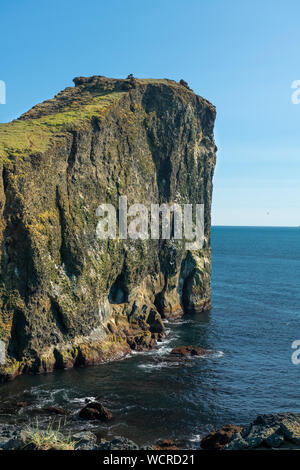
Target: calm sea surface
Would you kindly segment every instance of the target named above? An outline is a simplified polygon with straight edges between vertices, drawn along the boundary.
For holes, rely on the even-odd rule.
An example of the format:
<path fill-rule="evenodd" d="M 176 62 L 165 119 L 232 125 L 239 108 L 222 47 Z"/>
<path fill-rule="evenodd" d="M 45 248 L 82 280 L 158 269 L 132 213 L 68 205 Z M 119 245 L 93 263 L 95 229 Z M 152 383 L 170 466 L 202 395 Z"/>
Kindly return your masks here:
<path fill-rule="evenodd" d="M 66 427 L 75 430 L 90 428 L 104 435 L 120 435 L 128 437 L 141 444 L 152 443 L 160 438 L 177 438 L 187 440 L 191 446 L 197 447 L 201 436 L 211 429 L 229 423 L 246 424 L 261 412 L 295 411 L 300 412 L 300 366 L 291 364 L 292 341 L 300 338 L 300 228 L 260 228 L 214 227 L 212 231 L 213 261 L 213 276 L 212 280 L 213 308 L 209 313 L 186 316 L 180 321 L 167 323 L 168 336 L 158 349 L 149 353 L 139 353 L 119 362 L 83 369 L 74 369 L 36 377 L 20 377 L 13 382 L 0 386 L 0 422 L 29 422 L 39 415 L 39 408 L 47 406 L 62 406 L 75 416 L 67 422 Z M 117 416 L 111 424 L 106 425 L 82 422 L 75 419 L 76 413 L 83 405 L 86 398 L 98 398 Z M 174 346 L 195 344 L 213 351 L 210 356 L 169 363 L 167 359 L 170 351 Z M 14 404 L 19 401 L 28 401 L 30 406 L 17 411 Z M 40 425 L 44 425 L 49 418 L 39 416 Z"/>

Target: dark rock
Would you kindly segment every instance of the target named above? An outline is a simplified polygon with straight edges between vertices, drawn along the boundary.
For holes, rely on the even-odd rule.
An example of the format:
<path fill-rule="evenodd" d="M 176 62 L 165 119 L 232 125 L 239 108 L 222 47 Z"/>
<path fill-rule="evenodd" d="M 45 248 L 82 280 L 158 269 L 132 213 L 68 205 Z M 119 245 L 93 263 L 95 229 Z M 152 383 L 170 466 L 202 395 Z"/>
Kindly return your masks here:
<path fill-rule="evenodd" d="M 171 352 L 171 354 L 174 355 L 181 357 L 186 356 L 200 356 L 205 355 L 213 353 L 212 352 L 199 347 L 193 346 L 182 346 L 174 348 Z"/>
<path fill-rule="evenodd" d="M 249 448 L 248 442 L 245 441 L 242 436 L 241 433 L 238 432 L 233 434 L 229 442 L 229 443 L 224 446 L 224 450 L 244 450 Z"/>
<path fill-rule="evenodd" d="M 183 86 L 189 90 L 190 90 L 192 91 L 188 84 L 185 80 L 181 79 L 179 82 L 181 86 L 182 85 Z"/>
<path fill-rule="evenodd" d="M 27 407 L 30 406 L 30 403 L 25 401 L 21 402 L 18 402 L 17 405 L 19 408 Z"/>
<path fill-rule="evenodd" d="M 264 444 L 268 447 L 273 448 L 277 448 L 281 446 L 284 442 L 284 436 L 276 432 L 272 434 L 266 439 L 265 438 Z"/>
<path fill-rule="evenodd" d="M 24 441 L 22 438 L 22 429 L 13 425 L 6 425 L 0 424 L 0 449 L 2 449 L 11 450 L 15 448 L 18 449 L 25 445 Z"/>
<path fill-rule="evenodd" d="M 270 414 L 259 415 L 253 422 L 250 426 L 250 432 L 249 430 L 248 435 L 250 434 L 255 426 L 259 426 L 267 430 L 273 430 L 273 434 L 275 433 L 283 435 L 284 439 L 295 444 L 300 444 L 300 414 L 296 413 L 290 413 L 286 413 Z"/>
<path fill-rule="evenodd" d="M 4 446 L 2 442 L 0 442 L 0 448 L 2 448 L 4 450 L 22 450 L 26 448 L 26 444 L 23 439 L 17 438 L 19 439 L 14 438 L 16 439 L 11 439 L 4 444 Z"/>
<path fill-rule="evenodd" d="M 161 317 L 159 313 L 156 311 L 152 309 L 151 309 L 147 319 L 147 322 L 150 326 L 150 332 L 154 333 L 163 334 L 165 331 L 165 327 Z"/>
<path fill-rule="evenodd" d="M 229 443 L 233 435 L 242 431 L 242 427 L 233 425 L 228 425 L 214 432 L 210 433 L 201 440 L 201 447 L 206 450 L 219 450 L 223 449 L 225 445 Z"/>
<path fill-rule="evenodd" d="M 98 450 L 139 450 L 139 446 L 135 443 L 129 439 L 123 437 L 117 436 L 115 438 L 110 441 L 105 440 L 101 440 L 99 444 L 98 445 Z"/>
<path fill-rule="evenodd" d="M 150 349 L 153 349 L 156 345 L 156 338 L 149 330 L 134 336 L 130 335 L 127 337 L 127 341 L 131 349 L 137 351 L 146 351 Z"/>
<path fill-rule="evenodd" d="M 95 434 L 89 431 L 83 431 L 77 433 L 73 435 L 72 436 L 71 440 L 75 443 L 75 447 L 74 445 L 75 450 L 93 450 L 97 449 L 96 442 L 97 442 L 97 438 Z"/>
<path fill-rule="evenodd" d="M 109 421 L 114 418 L 113 417 L 112 413 L 104 407 L 101 403 L 95 402 L 90 402 L 80 411 L 79 416 L 79 418 L 87 420 L 97 420 L 107 422 L 105 421 Z"/>
<path fill-rule="evenodd" d="M 159 440 L 154 447 L 155 449 L 160 450 L 178 450 L 180 449 L 175 441 L 171 439 L 162 439 L 164 440 Z"/>
<path fill-rule="evenodd" d="M 227 436 L 227 442 L 224 447 L 222 443 L 224 440 L 223 433 L 224 428 L 207 436 L 202 440 L 201 445 L 204 449 L 215 445 L 214 441 L 217 441 L 218 448 L 223 448 L 227 450 L 255 449 L 258 448 L 276 448 L 283 446 L 286 448 L 294 448 L 300 446 L 300 414 L 294 413 L 280 413 L 278 414 L 270 414 L 260 415 L 249 425 L 244 427 L 232 434 Z M 218 440 L 221 433 L 221 446 Z M 231 425 L 232 429 L 235 427 Z"/>

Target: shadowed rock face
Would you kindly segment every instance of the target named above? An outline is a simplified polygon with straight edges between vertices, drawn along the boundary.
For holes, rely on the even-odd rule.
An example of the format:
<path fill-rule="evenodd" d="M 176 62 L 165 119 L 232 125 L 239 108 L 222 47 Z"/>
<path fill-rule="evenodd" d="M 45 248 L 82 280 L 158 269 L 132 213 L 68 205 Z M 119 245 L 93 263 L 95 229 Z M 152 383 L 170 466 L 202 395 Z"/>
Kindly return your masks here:
<path fill-rule="evenodd" d="M 78 365 L 86 365 L 120 357 L 138 344 L 139 348 L 151 348 L 164 329 L 160 318 L 179 316 L 184 312 L 210 308 L 210 216 L 213 175 L 216 149 L 213 137 L 215 107 L 185 87 L 171 80 L 116 80 L 103 77 L 80 77 L 74 80 L 76 86 L 65 89 L 54 98 L 34 107 L 17 121 L 0 125 L 0 213 L 1 272 L 0 287 L 0 338 L 7 346 L 7 364 L 1 367 L 1 378 L 6 379 L 23 372 L 38 372 Z M 190 252 L 185 250 L 184 242 L 163 240 L 100 240 L 96 239 L 97 208 L 100 203 L 110 203 L 117 207 L 119 195 L 127 196 L 128 204 L 175 203 L 205 204 L 205 242 L 202 250 Z"/>

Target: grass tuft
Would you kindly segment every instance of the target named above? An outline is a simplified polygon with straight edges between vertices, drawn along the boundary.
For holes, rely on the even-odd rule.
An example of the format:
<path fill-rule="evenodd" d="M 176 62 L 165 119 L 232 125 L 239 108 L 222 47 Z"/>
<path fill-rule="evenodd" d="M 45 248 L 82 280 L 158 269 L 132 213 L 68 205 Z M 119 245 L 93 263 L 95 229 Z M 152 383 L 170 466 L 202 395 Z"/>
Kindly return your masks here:
<path fill-rule="evenodd" d="M 43 430 L 39 428 L 39 424 L 37 419 L 35 427 L 29 427 L 25 430 L 24 434 L 25 442 L 25 446 L 32 445 L 37 450 L 74 450 L 75 443 L 71 440 L 71 436 L 69 435 L 67 436 L 61 433 L 61 422 L 60 420 L 56 429 L 53 428 L 53 423 L 50 423 L 47 429 Z"/>

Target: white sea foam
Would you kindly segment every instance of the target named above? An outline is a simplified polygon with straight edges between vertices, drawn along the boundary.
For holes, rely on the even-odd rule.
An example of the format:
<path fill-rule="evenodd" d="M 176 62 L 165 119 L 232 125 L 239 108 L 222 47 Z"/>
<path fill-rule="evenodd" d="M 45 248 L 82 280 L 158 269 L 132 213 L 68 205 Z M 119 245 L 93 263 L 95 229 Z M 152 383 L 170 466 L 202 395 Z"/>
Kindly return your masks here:
<path fill-rule="evenodd" d="M 92 396 L 88 396 L 90 397 L 74 398 L 71 400 L 75 403 L 83 404 L 87 402 L 88 401 L 95 401 L 96 399 L 96 397 Z"/>
<path fill-rule="evenodd" d="M 169 361 L 160 361 L 162 362 L 146 363 L 138 365 L 138 367 L 145 370 L 150 372 L 154 370 L 159 370 L 163 368 L 168 368 L 177 367 L 182 365 L 183 364 L 179 362 Z"/>
<path fill-rule="evenodd" d="M 174 320 L 171 322 L 169 322 L 173 325 L 177 326 L 178 325 L 189 324 L 196 323 L 193 320 L 189 319 L 177 319 L 179 320 Z"/>
<path fill-rule="evenodd" d="M 199 434 L 194 434 L 196 435 L 192 435 L 189 439 L 190 442 L 200 442 L 202 438 L 203 437 Z"/>
<path fill-rule="evenodd" d="M 218 358 L 223 357 L 225 353 L 222 351 L 216 351 L 213 353 L 213 357 Z"/>

